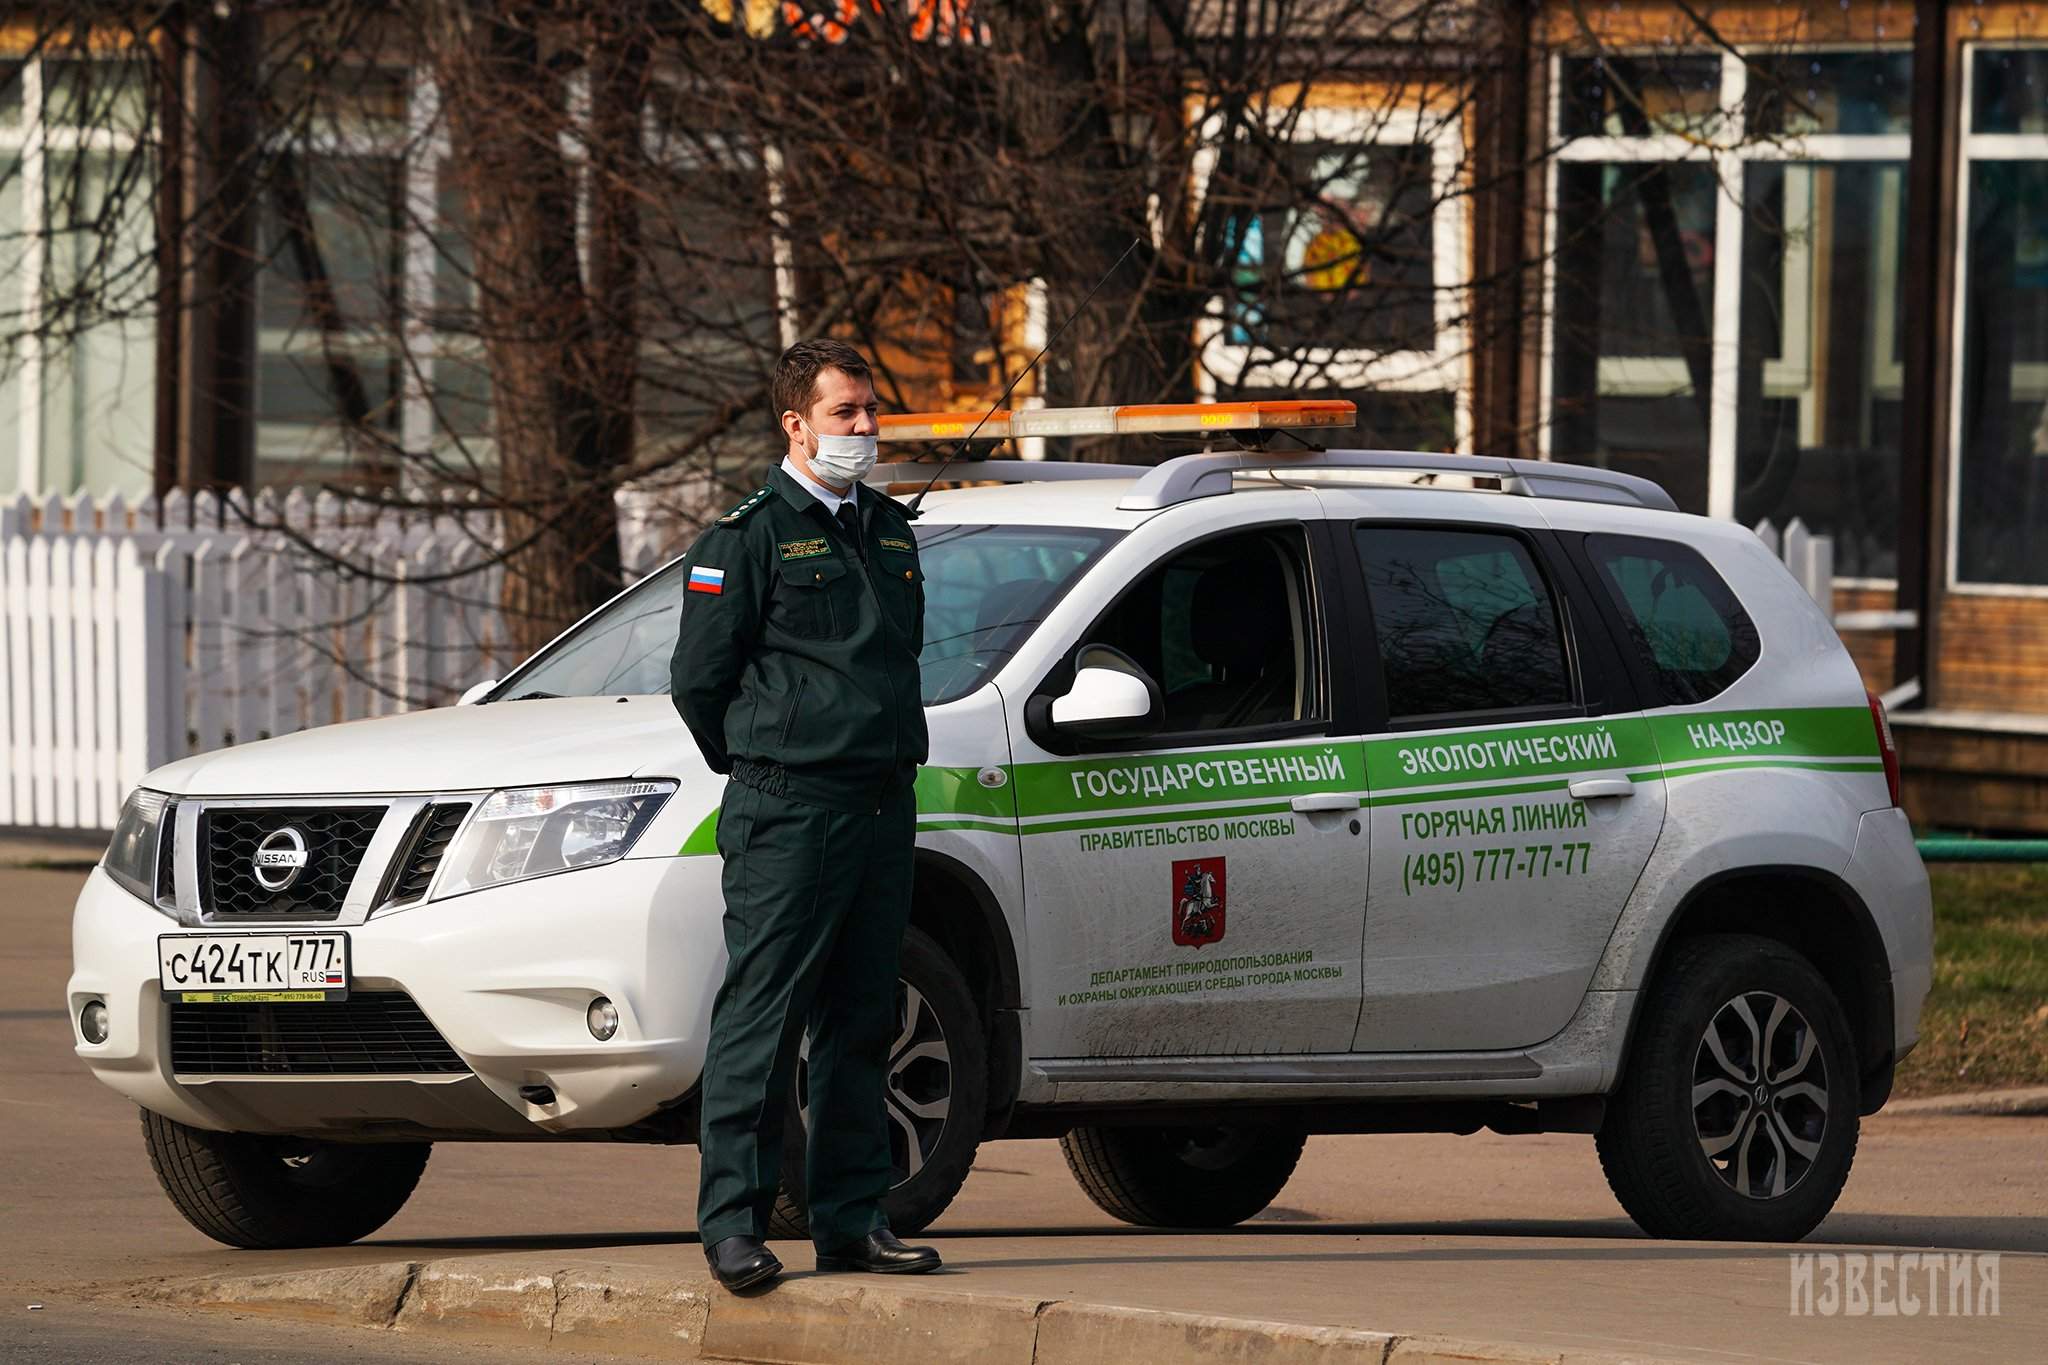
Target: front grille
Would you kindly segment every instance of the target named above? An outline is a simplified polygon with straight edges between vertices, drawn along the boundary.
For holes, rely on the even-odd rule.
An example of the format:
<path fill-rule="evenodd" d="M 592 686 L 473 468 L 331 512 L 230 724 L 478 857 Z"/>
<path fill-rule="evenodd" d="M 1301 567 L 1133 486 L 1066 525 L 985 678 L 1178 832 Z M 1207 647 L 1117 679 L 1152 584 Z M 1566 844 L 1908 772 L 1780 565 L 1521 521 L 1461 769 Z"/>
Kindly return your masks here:
<path fill-rule="evenodd" d="M 387 807 L 380 805 L 337 807 L 221 808 L 202 811 L 199 866 L 201 904 L 213 919 L 328 920 L 338 917 L 344 898 Z M 307 862 L 295 880 L 282 890 L 271 891 L 259 883 L 253 863 L 258 846 L 270 835 L 285 828 L 297 829 L 305 845 Z"/>
<path fill-rule="evenodd" d="M 414 900 L 426 893 L 442 859 L 471 806 L 469 802 L 435 803 L 426 808 L 416 826 L 386 900 L 396 903 Z"/>
<path fill-rule="evenodd" d="M 404 992 L 360 992 L 341 1002 L 293 1004 L 175 1004 L 170 1005 L 172 1068 L 177 1074 L 306 1076 L 414 1074 L 463 1074 L 470 1070 L 412 1000 Z"/>

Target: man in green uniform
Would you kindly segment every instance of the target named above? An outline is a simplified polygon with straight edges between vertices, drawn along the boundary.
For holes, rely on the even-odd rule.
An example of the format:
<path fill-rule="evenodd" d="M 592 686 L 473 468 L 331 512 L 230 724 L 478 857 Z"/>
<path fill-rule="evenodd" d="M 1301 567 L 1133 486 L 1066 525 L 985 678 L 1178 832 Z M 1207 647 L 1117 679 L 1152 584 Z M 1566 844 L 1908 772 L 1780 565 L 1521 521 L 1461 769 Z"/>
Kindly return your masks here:
<path fill-rule="evenodd" d="M 940 1264 L 936 1251 L 905 1246 L 890 1233 L 878 1203 L 893 1179 L 883 1095 L 888 1047 L 895 1033 L 898 954 L 910 908 L 915 817 L 913 775 L 928 753 L 917 657 L 922 644 L 923 582 L 907 510 L 858 482 L 875 461 L 876 399 L 869 368 L 853 347 L 827 339 L 793 345 L 779 360 L 771 394 L 789 450 L 766 484 L 718 519 L 692 547 L 672 676 L 672 698 L 712 769 L 730 776 L 717 823 L 729 967 L 715 1001 L 701 1092 L 699 1233 L 715 1275 L 734 1290 L 770 1280 L 782 1267 L 762 1241 L 777 1188 L 785 1106 L 802 1031 L 809 1025 L 807 1204 L 819 1269 L 921 1273 Z"/>

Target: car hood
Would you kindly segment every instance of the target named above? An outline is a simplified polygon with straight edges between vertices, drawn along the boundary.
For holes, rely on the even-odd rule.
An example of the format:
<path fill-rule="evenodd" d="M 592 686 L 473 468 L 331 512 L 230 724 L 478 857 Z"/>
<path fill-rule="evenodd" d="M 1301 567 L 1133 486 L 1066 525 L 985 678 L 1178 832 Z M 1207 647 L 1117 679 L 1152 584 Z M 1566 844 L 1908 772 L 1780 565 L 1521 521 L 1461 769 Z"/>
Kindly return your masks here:
<path fill-rule="evenodd" d="M 174 794 L 197 796 L 272 796 L 429 793 L 636 776 L 674 776 L 688 784 L 716 782 L 667 696 L 538 699 L 436 708 L 326 726 L 189 757 L 155 769 L 144 784 Z"/>

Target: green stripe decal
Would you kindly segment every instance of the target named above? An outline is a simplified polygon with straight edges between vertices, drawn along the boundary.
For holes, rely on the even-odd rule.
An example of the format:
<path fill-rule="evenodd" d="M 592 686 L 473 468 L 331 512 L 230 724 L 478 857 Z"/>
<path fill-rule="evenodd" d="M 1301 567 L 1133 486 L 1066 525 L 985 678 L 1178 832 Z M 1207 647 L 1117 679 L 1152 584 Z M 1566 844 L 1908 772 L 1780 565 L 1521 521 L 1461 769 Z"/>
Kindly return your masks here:
<path fill-rule="evenodd" d="M 924 766 L 918 770 L 915 780 L 917 806 L 920 811 L 996 818 L 1000 820 L 1014 819 L 1017 813 L 1014 783 L 991 788 L 983 786 L 979 779 L 980 769 L 973 767 Z"/>
<path fill-rule="evenodd" d="M 1331 791 L 1360 791 L 1366 787 L 1363 747 L 1358 741 L 1317 741 L 1302 745 L 1221 748 L 1174 753 L 1024 764 L 1012 770 L 1019 816 L 1031 816 L 1143 810 L 1209 801 L 1268 799 Z M 1182 812 L 1167 818 L 1191 818 L 1201 812 Z"/>
<path fill-rule="evenodd" d="M 1662 762 L 1673 765 L 1697 758 L 1718 758 L 1778 754 L 1803 757 L 1880 758 L 1876 734 L 1868 707 L 1842 708 L 1794 708 L 1786 710 L 1654 715 L 1649 721 Z"/>
<path fill-rule="evenodd" d="M 1865 706 L 1733 712 L 1675 713 L 1400 734 L 1350 740 L 1051 761 L 998 767 L 1009 779 L 995 788 L 982 784 L 980 767 L 921 767 L 915 780 L 920 832 L 951 831 L 1020 835 L 1291 812 L 1290 797 L 1314 793 L 1366 792 L 1362 806 L 1381 807 L 1563 791 L 1573 778 L 1594 772 L 1623 773 L 1636 783 L 1745 769 L 1800 769 L 1848 774 L 1881 773 L 1875 730 Z M 716 808 L 688 837 L 679 854 L 715 854 Z"/>
<path fill-rule="evenodd" d="M 719 808 L 714 806 L 687 838 L 679 849 L 677 856 L 716 854 L 716 830 Z"/>

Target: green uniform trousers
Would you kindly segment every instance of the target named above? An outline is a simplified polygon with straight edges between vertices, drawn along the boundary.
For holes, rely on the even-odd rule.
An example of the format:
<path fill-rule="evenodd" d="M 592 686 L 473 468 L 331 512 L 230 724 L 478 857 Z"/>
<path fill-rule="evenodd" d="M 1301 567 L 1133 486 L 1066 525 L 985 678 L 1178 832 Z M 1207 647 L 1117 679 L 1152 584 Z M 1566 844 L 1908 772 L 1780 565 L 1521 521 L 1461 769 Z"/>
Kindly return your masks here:
<path fill-rule="evenodd" d="M 809 1121 L 806 1192 L 813 1243 L 835 1249 L 887 1225 L 878 1203 L 893 1181 L 884 1101 L 885 1072 L 896 1032 L 899 951 L 910 910 L 916 810 L 914 790 L 908 783 L 883 795 L 876 814 L 827 811 L 729 782 L 718 819 L 728 969 L 715 1001 L 701 1089 L 699 1232 L 705 1247 L 732 1235 L 765 1236 L 778 1184 L 786 1105 L 803 1030 L 810 1029 L 807 1078 Z"/>

